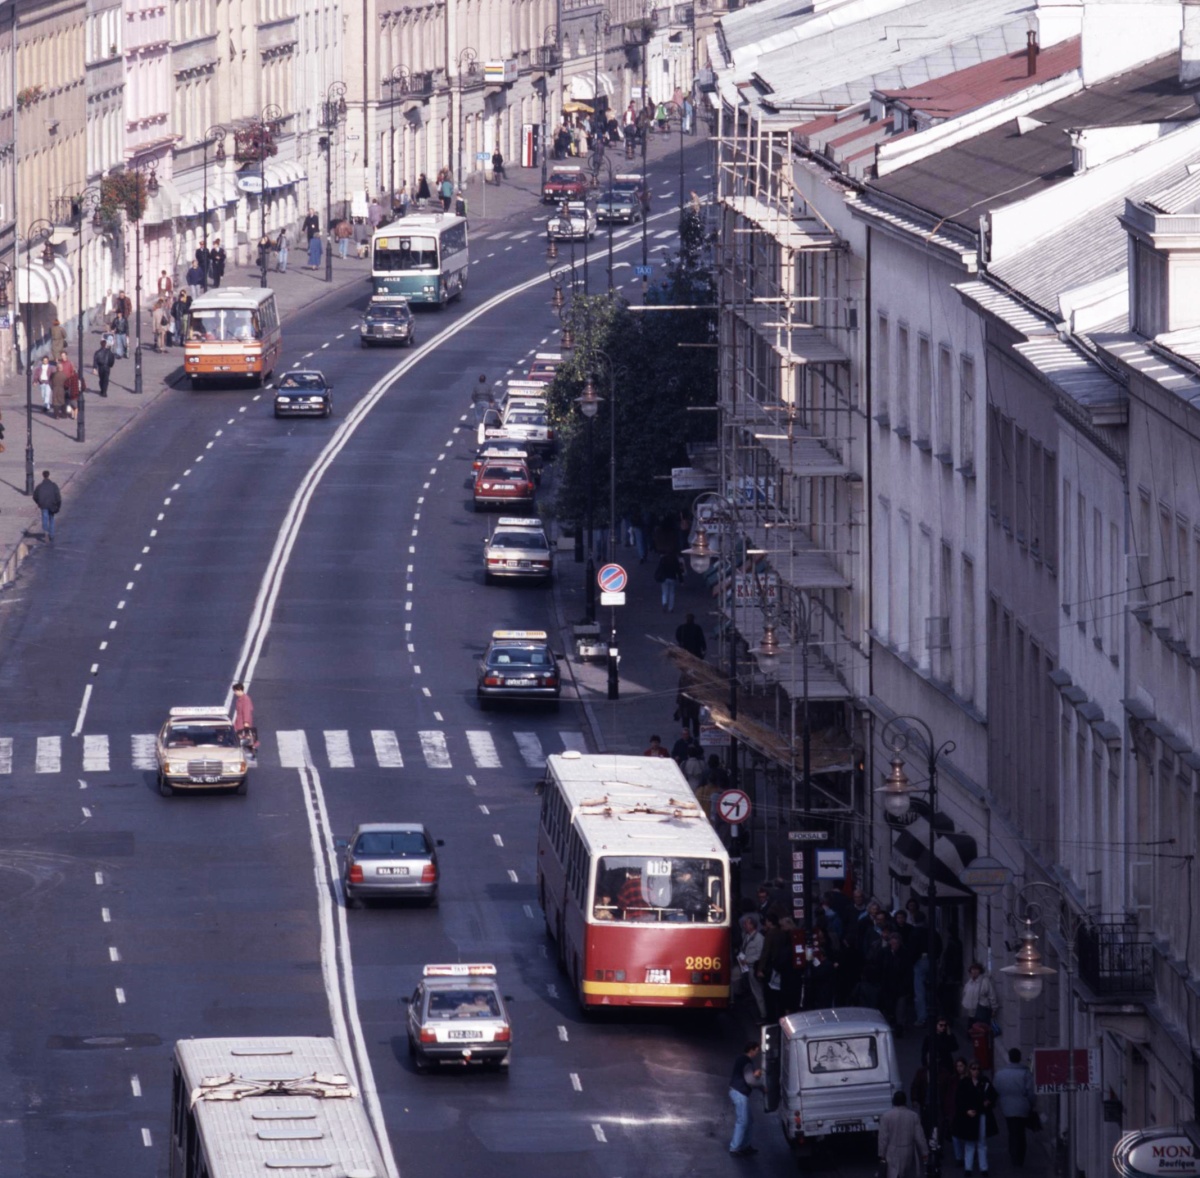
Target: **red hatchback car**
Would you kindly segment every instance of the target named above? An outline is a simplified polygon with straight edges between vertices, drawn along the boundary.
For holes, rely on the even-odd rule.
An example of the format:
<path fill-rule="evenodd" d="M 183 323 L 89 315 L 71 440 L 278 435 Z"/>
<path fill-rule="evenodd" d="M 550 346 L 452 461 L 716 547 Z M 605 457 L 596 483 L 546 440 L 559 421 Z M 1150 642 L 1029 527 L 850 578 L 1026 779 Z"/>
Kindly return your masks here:
<path fill-rule="evenodd" d="M 487 463 L 477 472 L 474 487 L 474 507 L 477 512 L 493 508 L 501 508 L 509 510 L 526 510 L 532 507 L 535 493 L 535 483 L 525 462 L 498 460 Z"/>

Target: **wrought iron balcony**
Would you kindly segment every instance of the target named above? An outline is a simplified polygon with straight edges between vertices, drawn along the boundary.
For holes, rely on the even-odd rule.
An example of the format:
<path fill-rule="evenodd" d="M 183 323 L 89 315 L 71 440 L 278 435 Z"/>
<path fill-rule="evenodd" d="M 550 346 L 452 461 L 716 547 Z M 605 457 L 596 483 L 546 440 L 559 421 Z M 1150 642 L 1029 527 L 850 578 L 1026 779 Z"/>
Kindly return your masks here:
<path fill-rule="evenodd" d="M 1148 936 L 1141 932 L 1134 920 L 1116 919 L 1112 920 L 1085 920 L 1077 930 L 1076 949 L 1080 978 L 1097 996 L 1150 995 L 1154 990 L 1153 946 Z"/>

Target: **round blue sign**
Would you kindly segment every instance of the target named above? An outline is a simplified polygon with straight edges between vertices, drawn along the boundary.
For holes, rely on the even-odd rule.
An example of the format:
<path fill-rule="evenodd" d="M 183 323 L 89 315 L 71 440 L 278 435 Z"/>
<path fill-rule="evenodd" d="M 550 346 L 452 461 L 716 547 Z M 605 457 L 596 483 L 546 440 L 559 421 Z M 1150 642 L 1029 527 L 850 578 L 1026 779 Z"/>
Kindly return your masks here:
<path fill-rule="evenodd" d="M 610 563 L 601 567 L 597 574 L 597 582 L 602 592 L 620 592 L 625 589 L 628 579 L 625 569 L 618 564 Z"/>

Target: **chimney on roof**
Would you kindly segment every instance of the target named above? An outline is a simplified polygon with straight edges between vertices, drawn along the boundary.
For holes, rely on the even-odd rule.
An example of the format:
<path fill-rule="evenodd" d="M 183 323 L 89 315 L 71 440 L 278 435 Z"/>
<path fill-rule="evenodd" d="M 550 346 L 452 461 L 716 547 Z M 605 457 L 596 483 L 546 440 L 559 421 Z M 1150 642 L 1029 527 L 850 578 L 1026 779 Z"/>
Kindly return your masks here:
<path fill-rule="evenodd" d="M 1036 30 L 1031 28 L 1027 30 L 1026 65 L 1028 78 L 1036 75 L 1037 58 L 1040 51 Z"/>
<path fill-rule="evenodd" d="M 1180 56 L 1179 77 L 1182 86 L 1193 86 L 1200 82 L 1200 0 L 1182 0 L 1182 27 L 1180 37 Z"/>

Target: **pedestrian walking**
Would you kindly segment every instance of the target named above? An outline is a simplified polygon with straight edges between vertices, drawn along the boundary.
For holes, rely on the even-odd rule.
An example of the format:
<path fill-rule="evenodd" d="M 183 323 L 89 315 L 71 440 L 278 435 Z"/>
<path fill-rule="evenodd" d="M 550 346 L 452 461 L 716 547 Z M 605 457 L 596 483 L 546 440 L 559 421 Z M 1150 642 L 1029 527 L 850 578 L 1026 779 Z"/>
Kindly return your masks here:
<path fill-rule="evenodd" d="M 704 659 L 707 645 L 703 628 L 696 622 L 693 614 L 689 612 L 685 616 L 685 620 L 677 628 L 675 635 L 675 643 L 697 659 Z"/>
<path fill-rule="evenodd" d="M 661 738 L 658 734 L 652 734 L 649 739 L 649 744 L 643 755 L 658 758 L 668 758 L 669 754 L 665 747 L 662 745 Z"/>
<path fill-rule="evenodd" d="M 493 152 L 491 158 L 493 177 L 493 182 L 498 186 L 505 177 L 504 162 L 504 158 L 498 147 Z"/>
<path fill-rule="evenodd" d="M 349 246 L 354 234 L 353 226 L 348 219 L 342 218 L 335 227 L 334 236 L 337 243 L 340 259 L 347 259 Z"/>
<path fill-rule="evenodd" d="M 215 238 L 210 255 L 211 285 L 215 288 L 219 288 L 225 272 L 227 260 L 227 255 L 220 238 Z"/>
<path fill-rule="evenodd" d="M 235 730 L 251 752 L 256 752 L 259 745 L 257 729 L 254 723 L 254 705 L 242 682 L 233 683 L 234 708 L 233 721 Z"/>
<path fill-rule="evenodd" d="M 305 234 L 306 242 L 310 242 L 314 236 L 318 236 L 320 232 L 320 221 L 314 207 L 310 207 L 307 214 L 302 223 L 302 227 Z"/>
<path fill-rule="evenodd" d="M 66 332 L 59 319 L 55 318 L 52 323 L 50 330 L 51 357 L 58 358 L 67 348 Z"/>
<path fill-rule="evenodd" d="M 759 963 L 762 957 L 765 942 L 761 929 L 760 917 L 755 913 L 750 913 L 743 916 L 740 921 L 742 941 L 737 960 L 754 1002 L 759 1020 L 763 1022 L 766 1018 L 765 996 L 763 992 L 763 981 L 759 974 Z"/>
<path fill-rule="evenodd" d="M 194 254 L 195 265 L 201 276 L 198 285 L 200 289 L 195 290 L 192 294 L 199 294 L 201 289 L 206 290 L 210 277 L 210 257 L 207 239 L 202 237 Z"/>
<path fill-rule="evenodd" d="M 202 293 L 205 283 L 204 269 L 197 263 L 193 263 L 186 272 L 185 277 L 187 288 L 191 295 L 195 297 Z"/>
<path fill-rule="evenodd" d="M 57 419 L 64 418 L 66 414 L 67 393 L 66 392 L 68 373 L 61 362 L 54 365 L 51 377 L 51 402 L 52 416 Z M 67 356 L 64 350 L 62 357 Z"/>
<path fill-rule="evenodd" d="M 166 349 L 167 334 L 169 329 L 170 319 L 165 300 L 160 299 L 155 303 L 152 314 L 152 323 L 156 353 L 163 353 Z"/>
<path fill-rule="evenodd" d="M 110 323 L 110 329 L 113 334 L 113 348 L 116 358 L 121 359 L 128 355 L 128 313 L 124 308 L 124 304 L 128 302 L 122 291 L 118 297 L 115 312 Z"/>
<path fill-rule="evenodd" d="M 43 481 L 38 484 L 33 493 L 34 504 L 41 509 L 43 534 L 47 542 L 53 542 L 55 529 L 54 525 L 56 516 L 61 509 L 62 501 L 60 489 L 51 479 L 49 470 L 43 470 Z"/>
<path fill-rule="evenodd" d="M 49 357 L 45 355 L 39 362 L 35 372 L 34 379 L 37 384 L 42 402 L 43 412 L 47 414 L 51 413 L 52 397 L 52 379 L 54 371 L 54 366 Z"/>
<path fill-rule="evenodd" d="M 319 233 L 308 238 L 307 251 L 308 259 L 307 268 L 311 270 L 316 270 L 320 266 L 322 258 L 323 242 Z"/>
<path fill-rule="evenodd" d="M 393 206 L 393 212 L 396 217 L 403 217 L 407 215 L 409 208 L 410 200 L 410 196 L 406 182 L 402 182 L 400 189 L 396 196 Z"/>
<path fill-rule="evenodd" d="M 1008 1050 L 1008 1063 L 996 1072 L 993 1083 L 998 1096 L 999 1106 L 1005 1118 L 1008 1141 L 1009 1156 L 1015 1166 L 1020 1167 L 1024 1165 L 1027 1149 L 1027 1132 L 1032 1126 L 1031 1121 L 1037 1117 L 1036 1104 L 1037 1093 L 1033 1077 L 1028 1067 L 1023 1064 L 1020 1050 L 1014 1047 Z"/>
<path fill-rule="evenodd" d="M 751 1041 L 747 1043 L 734 1061 L 730 1080 L 729 1095 L 735 1111 L 735 1122 L 733 1135 L 728 1149 L 732 1156 L 747 1156 L 757 1153 L 757 1149 L 750 1144 L 752 1125 L 752 1115 L 750 1097 L 753 1090 L 762 1086 L 762 1070 L 758 1065 L 759 1043 Z"/>
<path fill-rule="evenodd" d="M 453 201 L 454 186 L 448 170 L 446 170 L 439 186 L 439 193 L 441 198 L 443 210 L 448 212 Z"/>
<path fill-rule="evenodd" d="M 655 581 L 661 585 L 661 600 L 663 612 L 672 612 L 675 605 L 676 589 L 681 575 L 678 555 L 673 552 L 665 552 L 660 556 L 655 572 Z"/>
<path fill-rule="evenodd" d="M 917 1112 L 907 1106 L 907 1098 L 903 1089 L 893 1093 L 892 1106 L 880 1119 L 878 1134 L 878 1153 L 881 1166 L 886 1168 L 886 1178 L 920 1178 L 929 1152 L 927 1139 Z"/>
<path fill-rule="evenodd" d="M 968 971 L 968 979 L 963 986 L 961 1003 L 963 1012 L 969 1024 L 982 1023 L 989 1026 L 998 1018 L 1000 1003 L 992 979 L 979 961 L 971 962 Z"/>
<path fill-rule="evenodd" d="M 277 272 L 282 273 L 287 273 L 289 246 L 287 231 L 285 229 L 281 229 L 276 240 L 277 261 L 276 266 Z"/>
<path fill-rule="evenodd" d="M 962 1140 L 964 1147 L 963 1163 L 966 1174 L 971 1174 L 977 1158 L 980 1174 L 988 1175 L 988 1138 L 995 1136 L 998 1130 L 993 1110 L 997 1102 L 997 1091 L 984 1075 L 978 1062 L 970 1062 L 967 1077 L 959 1083 L 956 1093 L 955 1115 L 953 1125 L 953 1135 Z"/>
<path fill-rule="evenodd" d="M 165 269 L 160 271 L 160 275 L 157 281 L 157 292 L 160 298 L 164 298 L 169 303 L 173 294 L 174 288 L 173 280 Z"/>
<path fill-rule="evenodd" d="M 115 362 L 115 356 L 108 342 L 108 338 L 104 336 L 99 347 L 94 354 L 92 368 L 98 382 L 98 395 L 103 398 L 108 398 L 108 386 L 112 368 Z"/>
<path fill-rule="evenodd" d="M 174 338 L 177 344 L 182 344 L 185 339 L 185 334 L 188 316 L 190 312 L 192 297 L 188 289 L 181 289 L 177 294 L 171 308 L 171 312 L 174 323 Z"/>
<path fill-rule="evenodd" d="M 383 218 L 383 209 L 377 198 L 372 198 L 368 207 L 368 219 L 372 229 L 373 230 L 378 228 Z"/>
<path fill-rule="evenodd" d="M 420 173 L 416 193 L 416 199 L 419 201 L 429 201 L 431 198 L 431 190 L 425 173 Z"/>

